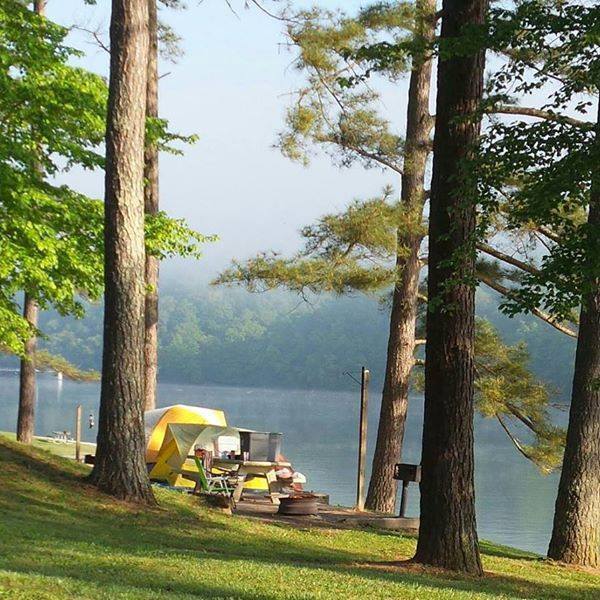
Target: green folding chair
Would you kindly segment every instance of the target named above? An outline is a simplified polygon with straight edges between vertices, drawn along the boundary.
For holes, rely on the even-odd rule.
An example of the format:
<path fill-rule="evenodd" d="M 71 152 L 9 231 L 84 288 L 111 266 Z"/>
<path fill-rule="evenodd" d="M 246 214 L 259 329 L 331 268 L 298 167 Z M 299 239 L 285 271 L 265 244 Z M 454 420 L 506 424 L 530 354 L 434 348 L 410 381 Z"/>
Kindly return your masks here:
<path fill-rule="evenodd" d="M 232 496 L 233 492 L 233 488 L 229 482 L 229 476 L 221 475 L 215 475 L 211 473 L 207 474 L 207 473 L 202 462 L 198 456 L 193 456 L 198 472 L 198 478 L 194 492 L 199 492 L 201 491 L 207 494 L 219 494 L 228 496 Z"/>

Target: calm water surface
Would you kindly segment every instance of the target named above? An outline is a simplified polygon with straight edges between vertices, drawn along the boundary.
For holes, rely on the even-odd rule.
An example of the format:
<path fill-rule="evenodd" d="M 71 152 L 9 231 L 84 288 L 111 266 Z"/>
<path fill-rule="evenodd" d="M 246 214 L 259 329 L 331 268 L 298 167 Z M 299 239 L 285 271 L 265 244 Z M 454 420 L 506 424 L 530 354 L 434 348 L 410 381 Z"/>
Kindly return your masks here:
<path fill-rule="evenodd" d="M 181 403 L 223 409 L 230 424 L 259 430 L 278 431 L 284 434 L 284 453 L 293 461 L 295 468 L 308 476 L 308 488 L 329 493 L 333 504 L 353 505 L 355 496 L 358 404 L 358 392 L 309 391 L 167 384 L 159 384 L 159 406 Z M 544 476 L 515 450 L 495 421 L 478 418 L 476 422 L 476 483 L 478 530 L 481 538 L 545 554 L 550 532 L 554 501 L 558 479 L 556 475 Z M 95 441 L 96 429 L 88 430 L 86 424 L 90 411 L 97 419 L 99 392 L 99 383 L 60 382 L 53 376 L 43 374 L 39 376 L 36 418 L 36 435 L 50 435 L 52 431 L 67 429 L 72 431 L 76 404 L 82 403 L 84 413 L 84 441 Z M 0 374 L 0 430 L 14 431 L 17 413 L 18 377 L 13 374 Z M 411 400 L 407 426 L 404 456 L 406 462 L 419 462 L 422 415 L 422 398 L 416 397 Z M 373 452 L 379 406 L 378 394 L 372 391 L 369 408 L 369 454 Z M 418 488 L 413 484 L 410 489 L 408 514 L 416 516 L 418 509 Z"/>

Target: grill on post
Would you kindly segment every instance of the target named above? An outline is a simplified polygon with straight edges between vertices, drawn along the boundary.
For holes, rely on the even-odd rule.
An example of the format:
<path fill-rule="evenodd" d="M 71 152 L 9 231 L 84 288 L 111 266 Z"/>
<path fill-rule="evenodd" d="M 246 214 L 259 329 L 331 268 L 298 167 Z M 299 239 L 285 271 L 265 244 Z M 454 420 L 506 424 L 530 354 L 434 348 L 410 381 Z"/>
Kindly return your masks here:
<path fill-rule="evenodd" d="M 404 463 L 397 463 L 394 468 L 394 480 L 402 480 L 402 491 L 399 517 L 404 518 L 406 510 L 408 486 L 410 482 L 420 483 L 421 477 L 421 466 L 419 465 Z"/>

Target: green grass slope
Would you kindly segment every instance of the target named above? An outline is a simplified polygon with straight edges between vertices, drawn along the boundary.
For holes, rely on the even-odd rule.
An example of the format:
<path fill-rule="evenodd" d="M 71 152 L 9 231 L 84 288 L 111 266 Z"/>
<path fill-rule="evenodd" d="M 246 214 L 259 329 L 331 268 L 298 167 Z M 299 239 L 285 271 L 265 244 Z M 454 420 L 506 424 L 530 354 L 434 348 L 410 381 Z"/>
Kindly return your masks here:
<path fill-rule="evenodd" d="M 64 442 L 47 438 L 34 437 L 33 442 L 34 447 L 46 450 L 52 454 L 75 460 L 76 448 L 74 442 Z M 94 454 L 95 452 L 95 444 L 81 442 L 81 452 L 82 456 L 89 453 Z M 0 431 L 0 435 L 9 440 L 16 441 L 16 433 L 10 432 Z"/>
<path fill-rule="evenodd" d="M 222 514 L 205 508 L 192 497 L 157 489 L 160 507 L 147 511 L 110 499 L 82 483 L 85 468 L 37 448 L 27 449 L 0 435 L 0 597 L 41 599 L 76 598 L 235 598 L 254 600 L 305 598 L 408 598 L 430 599 L 485 598 L 569 599 L 600 598 L 600 574 L 552 565 L 532 555 L 487 544 L 483 546 L 486 577 L 474 579 L 402 564 L 414 552 L 414 539 L 391 533 L 313 528 L 305 530 Z"/>

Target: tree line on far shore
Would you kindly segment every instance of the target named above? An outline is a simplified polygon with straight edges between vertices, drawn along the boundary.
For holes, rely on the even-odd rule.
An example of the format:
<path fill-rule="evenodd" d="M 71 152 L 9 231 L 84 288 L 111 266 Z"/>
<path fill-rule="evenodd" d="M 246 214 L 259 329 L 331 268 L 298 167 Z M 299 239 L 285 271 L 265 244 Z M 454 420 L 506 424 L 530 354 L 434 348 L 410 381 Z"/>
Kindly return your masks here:
<path fill-rule="evenodd" d="M 390 305 L 379 298 L 358 295 L 353 297 L 314 296 L 309 303 L 300 302 L 294 294 L 251 294 L 233 289 L 205 289 L 200 286 L 183 286 L 177 283 L 177 274 L 172 272 L 161 286 L 160 304 L 161 324 L 159 331 L 159 382 L 307 389 L 354 389 L 355 384 L 342 372 L 364 363 L 372 372 L 372 390 L 379 390 L 383 384 Z M 498 311 L 499 296 L 483 289 L 478 294 L 477 315 L 492 324 L 506 345 L 524 344 L 529 356 L 528 366 L 537 379 L 548 385 L 554 402 L 568 402 L 575 347 L 575 341 L 529 315 L 505 316 Z M 102 303 L 87 305 L 84 318 L 62 317 L 53 310 L 40 313 L 39 327 L 44 334 L 37 345 L 54 357 L 61 356 L 79 372 L 100 372 L 102 351 Z M 15 368 L 19 365 L 16 357 L 0 357 L 0 366 Z"/>

